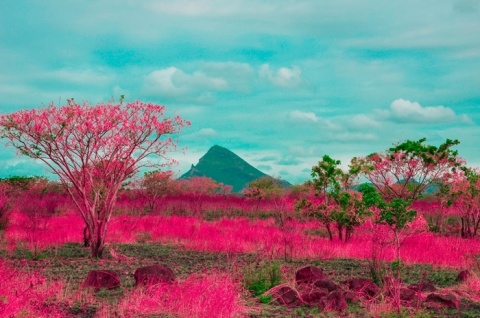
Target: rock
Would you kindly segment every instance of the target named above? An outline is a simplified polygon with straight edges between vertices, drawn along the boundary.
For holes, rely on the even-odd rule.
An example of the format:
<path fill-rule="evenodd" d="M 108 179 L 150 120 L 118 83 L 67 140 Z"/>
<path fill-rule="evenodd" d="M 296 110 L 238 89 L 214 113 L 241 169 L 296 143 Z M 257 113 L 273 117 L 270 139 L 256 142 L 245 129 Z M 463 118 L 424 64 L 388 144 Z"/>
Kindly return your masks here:
<path fill-rule="evenodd" d="M 458 275 L 456 281 L 460 282 L 464 282 L 468 280 L 473 274 L 473 272 L 469 270 L 462 270 Z"/>
<path fill-rule="evenodd" d="M 359 301 L 359 299 L 356 293 L 351 291 L 345 291 L 344 294 L 345 298 L 348 303 L 354 303 Z"/>
<path fill-rule="evenodd" d="M 433 283 L 429 282 L 424 282 L 420 284 L 412 284 L 407 287 L 417 292 L 433 292 L 437 290 Z"/>
<path fill-rule="evenodd" d="M 326 279 L 318 279 L 320 280 L 316 280 L 313 285 L 316 287 L 321 288 L 327 289 L 330 293 L 331 292 L 340 288 L 337 284 L 330 280 Z"/>
<path fill-rule="evenodd" d="M 315 282 L 316 280 L 323 279 L 324 275 L 323 270 L 317 267 L 313 266 L 307 266 L 297 270 L 297 271 L 295 275 L 295 280 L 297 285 L 304 284 L 311 284 Z"/>
<path fill-rule="evenodd" d="M 436 293 L 432 293 L 427 296 L 427 297 L 424 302 L 424 306 L 425 306 L 429 308 L 434 308 L 439 306 L 443 308 L 448 308 L 459 309 L 459 302 L 457 298 L 452 294 L 450 293 L 446 295 L 444 295 Z"/>
<path fill-rule="evenodd" d="M 289 286 L 285 285 L 277 285 L 268 291 L 267 293 L 272 295 L 272 301 L 273 301 L 281 305 L 294 305 L 299 302 L 300 298 L 298 292 Z"/>
<path fill-rule="evenodd" d="M 309 291 L 301 293 L 300 297 L 304 303 L 309 304 L 318 304 L 321 300 L 329 295 L 329 291 L 327 289 L 319 288 L 314 288 Z"/>
<path fill-rule="evenodd" d="M 93 287 L 97 290 L 104 289 L 112 289 L 116 288 L 120 286 L 120 280 L 119 276 L 116 272 L 109 270 L 91 270 L 88 274 L 83 286 L 89 287 Z"/>
<path fill-rule="evenodd" d="M 134 275 L 136 286 L 143 285 L 150 285 L 162 283 L 172 283 L 175 281 L 176 277 L 173 271 L 169 268 L 165 266 L 159 264 L 155 264 L 150 266 L 138 268 L 135 272 Z"/>
<path fill-rule="evenodd" d="M 380 291 L 380 287 L 373 282 L 372 280 L 364 278 L 354 278 L 343 282 L 349 289 L 354 291 L 358 294 L 362 296 L 366 296 L 370 298 L 374 297 Z"/>
<path fill-rule="evenodd" d="M 400 291 L 400 299 L 406 301 L 410 301 L 414 299 L 416 294 L 416 291 L 412 289 L 408 288 L 401 288 Z"/>
<path fill-rule="evenodd" d="M 322 301 L 321 306 L 324 310 L 333 310 L 335 311 L 342 312 L 347 308 L 347 304 L 345 296 L 345 292 L 339 289 L 333 291 Z"/>

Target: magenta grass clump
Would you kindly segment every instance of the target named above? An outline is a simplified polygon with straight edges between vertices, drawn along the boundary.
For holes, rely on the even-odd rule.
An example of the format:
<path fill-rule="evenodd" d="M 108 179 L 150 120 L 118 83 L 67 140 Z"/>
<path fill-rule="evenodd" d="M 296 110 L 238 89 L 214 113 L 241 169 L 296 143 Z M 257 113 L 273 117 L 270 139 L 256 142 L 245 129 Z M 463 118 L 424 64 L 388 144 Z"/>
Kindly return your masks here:
<path fill-rule="evenodd" d="M 118 307 L 120 314 L 124 316 L 129 316 L 133 314 L 143 314 L 147 315 L 156 314 L 164 314 L 182 317 L 195 317 L 199 318 L 222 317 L 241 317 L 244 311 L 244 307 L 241 300 L 241 295 L 239 287 L 230 276 L 218 273 L 211 273 L 205 276 L 193 275 L 189 276 L 185 280 L 172 284 L 160 284 L 152 286 L 146 289 L 138 288 L 134 290 L 122 300 Z"/>
<path fill-rule="evenodd" d="M 55 301 L 64 288 L 64 284 L 60 281 L 53 282 L 47 281 L 45 277 L 36 272 L 26 272 L 18 270 L 6 265 L 4 261 L 0 261 L 0 317 L 65 317 L 64 313 L 55 306 Z"/>

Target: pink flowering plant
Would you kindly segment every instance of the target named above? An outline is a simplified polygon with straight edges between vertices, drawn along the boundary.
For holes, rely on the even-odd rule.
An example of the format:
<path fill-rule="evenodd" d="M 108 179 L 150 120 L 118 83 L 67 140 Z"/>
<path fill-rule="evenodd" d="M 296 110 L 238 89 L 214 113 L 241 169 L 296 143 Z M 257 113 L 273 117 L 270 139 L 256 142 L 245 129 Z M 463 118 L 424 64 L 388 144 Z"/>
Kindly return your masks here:
<path fill-rule="evenodd" d="M 68 99 L 67 105 L 58 107 L 52 103 L 48 107 L 21 111 L 0 116 L 0 135 L 8 140 L 7 144 L 15 147 L 22 154 L 38 160 L 46 164 L 53 173 L 57 175 L 67 190 L 84 220 L 92 257 L 102 257 L 108 225 L 120 189 L 124 181 L 135 174 L 141 167 L 162 166 L 174 162 L 165 156 L 176 147 L 177 141 L 170 136 L 180 133 L 181 129 L 191 123 L 178 116 L 170 117 L 165 116 L 165 106 L 137 101 L 130 103 L 101 103 L 97 105 L 80 104 Z M 160 163 L 148 160 L 154 155 L 167 160 Z"/>

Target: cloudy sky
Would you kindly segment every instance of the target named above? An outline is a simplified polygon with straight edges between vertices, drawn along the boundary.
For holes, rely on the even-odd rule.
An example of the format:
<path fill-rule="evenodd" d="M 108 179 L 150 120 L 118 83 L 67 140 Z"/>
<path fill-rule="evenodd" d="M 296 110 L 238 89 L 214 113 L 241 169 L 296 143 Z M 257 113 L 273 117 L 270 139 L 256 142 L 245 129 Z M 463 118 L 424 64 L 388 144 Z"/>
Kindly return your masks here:
<path fill-rule="evenodd" d="M 135 1 L 131 0 L 39 1 L 16 0 L 0 2 L 0 113 L 8 113 L 25 108 L 40 107 L 53 101 L 63 103 L 68 98 L 95 103 L 117 99 L 124 93 L 127 101 L 140 100 L 159 103 L 193 123 L 180 138 L 180 147 L 187 147 L 185 154 L 173 154 L 181 163 L 175 170 L 182 174 L 215 144 L 228 148 L 264 172 L 296 183 L 308 179 L 311 168 L 325 153 L 348 164 L 351 158 L 386 149 L 400 141 L 425 137 L 430 144 L 438 145 L 447 138 L 460 140 L 459 153 L 471 166 L 480 166 L 480 0 L 309 0 L 259 0 Z M 29 159 L 16 156 L 13 148 L 1 148 L 0 153 L 0 176 L 23 174 L 41 174 L 42 170 Z"/>

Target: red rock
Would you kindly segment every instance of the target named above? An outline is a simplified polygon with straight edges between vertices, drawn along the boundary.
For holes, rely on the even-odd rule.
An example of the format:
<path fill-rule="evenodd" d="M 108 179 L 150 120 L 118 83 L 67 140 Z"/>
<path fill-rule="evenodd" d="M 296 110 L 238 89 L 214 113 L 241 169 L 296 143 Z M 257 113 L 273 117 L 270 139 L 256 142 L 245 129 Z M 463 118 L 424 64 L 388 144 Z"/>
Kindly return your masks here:
<path fill-rule="evenodd" d="M 321 307 L 325 310 L 332 310 L 342 312 L 347 308 L 347 304 L 345 296 L 345 292 L 339 289 L 338 289 L 334 291 L 333 291 L 326 297 L 322 303 Z"/>
<path fill-rule="evenodd" d="M 469 270 L 462 270 L 458 275 L 456 280 L 459 282 L 463 282 L 468 280 L 473 274 L 473 272 Z"/>
<path fill-rule="evenodd" d="M 316 280 L 313 285 L 316 287 L 320 288 L 324 288 L 331 292 L 340 288 L 337 284 L 330 280 L 326 279 L 318 279 L 320 280 Z"/>
<path fill-rule="evenodd" d="M 436 288 L 432 283 L 428 282 L 423 282 L 425 283 L 417 284 L 413 284 L 408 286 L 408 288 L 413 290 L 417 292 L 432 292 L 436 291 Z"/>
<path fill-rule="evenodd" d="M 109 270 L 91 270 L 88 274 L 83 286 L 89 287 L 93 287 L 97 290 L 104 289 L 112 289 L 116 288 L 120 286 L 120 280 L 119 276 L 116 272 Z"/>
<path fill-rule="evenodd" d="M 277 303 L 281 305 L 294 305 L 299 302 L 300 298 L 298 292 L 289 286 L 285 285 L 278 285 L 271 289 L 267 293 L 271 294 L 272 296 L 272 300 Z"/>
<path fill-rule="evenodd" d="M 358 294 L 362 296 L 366 296 L 369 298 L 373 297 L 380 291 L 380 287 L 377 285 L 371 280 L 364 278 L 354 278 L 344 282 L 344 284 L 346 284 L 348 288 L 354 291 Z"/>
<path fill-rule="evenodd" d="M 305 292 L 301 293 L 300 297 L 304 303 L 311 304 L 318 304 L 321 300 L 329 295 L 329 291 L 326 289 L 314 288 L 309 292 Z"/>
<path fill-rule="evenodd" d="M 430 308 L 429 302 L 430 303 L 434 303 L 433 307 L 435 307 L 440 306 L 444 308 L 448 308 L 459 309 L 459 302 L 457 298 L 452 294 L 450 293 L 446 295 L 444 295 L 436 293 L 432 293 L 427 296 L 427 297 L 424 302 L 424 305 Z"/>
<path fill-rule="evenodd" d="M 417 293 L 413 290 L 409 288 L 401 288 L 400 291 L 400 299 L 406 301 L 410 301 L 414 299 L 416 294 Z"/>
<path fill-rule="evenodd" d="M 304 284 L 311 284 L 315 282 L 316 280 L 323 279 L 324 275 L 323 270 L 317 267 L 313 266 L 307 266 L 297 270 L 297 271 L 295 275 L 295 280 L 297 285 Z"/>
<path fill-rule="evenodd" d="M 175 281 L 176 277 L 173 271 L 169 268 L 165 266 L 158 264 L 139 268 L 135 271 L 134 275 L 136 286 L 143 285 L 150 285 L 162 283 L 171 283 Z"/>

